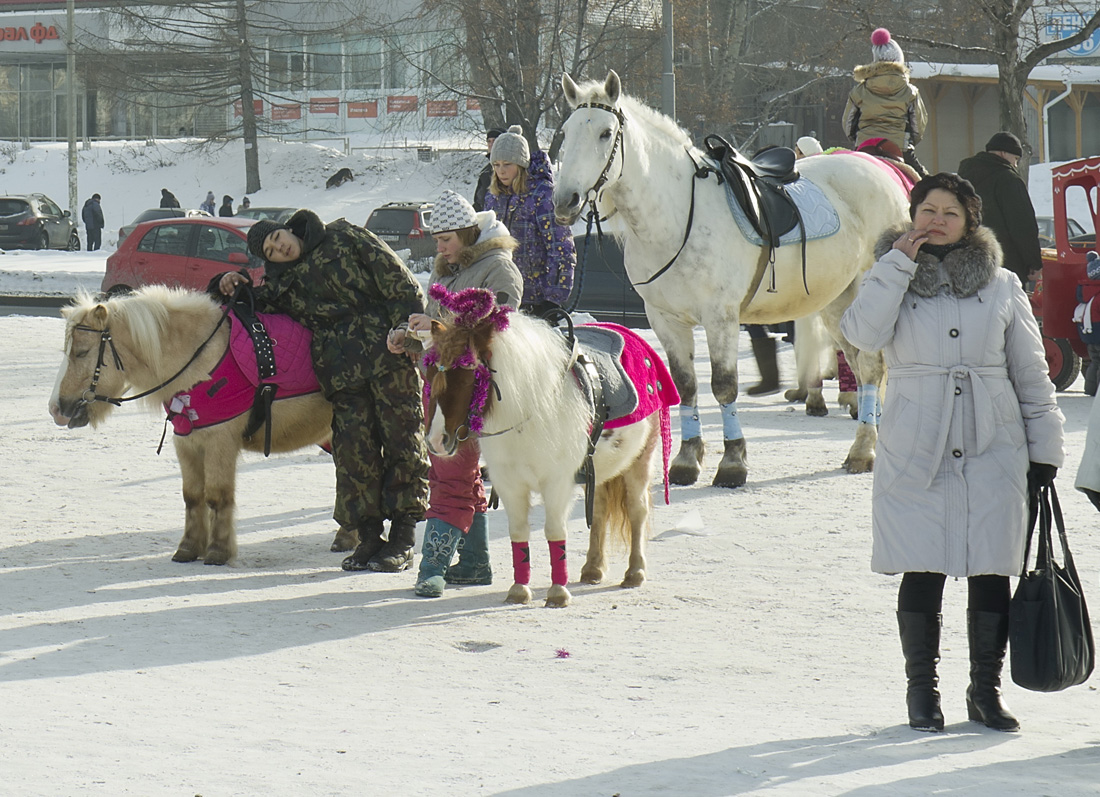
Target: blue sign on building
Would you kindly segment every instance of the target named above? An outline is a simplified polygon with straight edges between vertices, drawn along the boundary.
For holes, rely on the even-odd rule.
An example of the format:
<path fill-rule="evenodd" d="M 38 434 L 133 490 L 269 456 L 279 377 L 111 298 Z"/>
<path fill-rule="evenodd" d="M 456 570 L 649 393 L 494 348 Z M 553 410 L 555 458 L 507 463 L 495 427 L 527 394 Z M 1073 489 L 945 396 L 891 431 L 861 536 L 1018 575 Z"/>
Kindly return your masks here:
<path fill-rule="evenodd" d="M 1043 41 L 1056 41 L 1070 37 L 1079 31 L 1084 25 L 1084 18 L 1078 13 L 1066 12 L 1068 13 L 1050 13 L 1047 17 L 1047 23 L 1044 29 Z M 1090 56 L 1100 54 L 1100 29 L 1094 31 L 1091 37 L 1059 54 L 1071 56 Z"/>

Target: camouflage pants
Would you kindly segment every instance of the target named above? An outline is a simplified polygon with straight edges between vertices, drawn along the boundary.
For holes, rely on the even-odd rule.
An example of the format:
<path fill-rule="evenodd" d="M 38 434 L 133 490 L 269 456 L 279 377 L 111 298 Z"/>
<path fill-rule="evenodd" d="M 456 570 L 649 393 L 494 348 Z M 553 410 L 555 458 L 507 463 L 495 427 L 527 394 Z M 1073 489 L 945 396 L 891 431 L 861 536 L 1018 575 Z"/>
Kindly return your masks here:
<path fill-rule="evenodd" d="M 428 481 L 428 462 L 425 442 L 420 380 L 415 368 L 410 367 L 394 373 L 383 373 L 358 390 L 341 390 L 329 397 L 333 404 L 332 445 L 336 471 L 336 497 L 334 518 L 341 527 L 357 528 L 384 519 L 410 517 L 418 521 L 423 520 L 427 505 Z"/>

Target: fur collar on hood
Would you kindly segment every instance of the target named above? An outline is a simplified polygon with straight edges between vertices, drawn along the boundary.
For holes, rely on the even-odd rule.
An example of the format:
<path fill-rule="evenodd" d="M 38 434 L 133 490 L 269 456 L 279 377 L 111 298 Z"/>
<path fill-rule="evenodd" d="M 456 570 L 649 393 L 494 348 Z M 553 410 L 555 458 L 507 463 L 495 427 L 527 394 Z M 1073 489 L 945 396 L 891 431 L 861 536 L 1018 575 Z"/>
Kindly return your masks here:
<path fill-rule="evenodd" d="M 1001 247 L 992 231 L 986 227 L 978 227 L 965 241 L 965 245 L 948 253 L 942 261 L 922 250 L 916 253 L 917 269 L 908 286 L 917 295 L 928 298 L 934 296 L 944 288 L 959 298 L 972 296 L 991 282 L 1002 267 L 1003 257 Z M 875 248 L 876 259 L 880 259 L 891 249 L 893 244 L 907 229 L 899 227 L 888 230 L 880 238 Z"/>
<path fill-rule="evenodd" d="M 435 259 L 434 272 L 439 275 L 450 276 L 458 270 L 464 269 L 494 250 L 500 250 L 511 254 L 518 246 L 518 241 L 510 235 L 500 235 L 476 242 L 472 245 L 461 250 L 458 256 L 458 263 L 453 265 L 448 263 L 438 254 Z"/>
<path fill-rule="evenodd" d="M 853 76 L 856 81 L 861 82 L 873 77 L 884 76 L 895 76 L 908 79 L 910 73 L 908 69 L 905 65 L 896 62 L 884 61 L 879 61 L 870 64 L 858 65 L 853 72 Z"/>

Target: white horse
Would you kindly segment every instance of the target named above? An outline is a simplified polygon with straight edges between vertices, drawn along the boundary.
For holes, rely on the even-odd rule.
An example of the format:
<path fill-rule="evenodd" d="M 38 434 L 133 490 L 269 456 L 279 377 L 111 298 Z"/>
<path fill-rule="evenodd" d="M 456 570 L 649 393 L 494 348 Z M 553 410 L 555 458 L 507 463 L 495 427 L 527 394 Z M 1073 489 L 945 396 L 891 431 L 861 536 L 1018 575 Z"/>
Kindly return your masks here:
<path fill-rule="evenodd" d="M 891 174 L 863 158 L 839 154 L 800 159 L 797 170 L 822 191 L 840 218 L 837 233 L 807 242 L 805 288 L 803 284 L 803 262 L 798 242 L 774 250 L 774 293 L 766 288 L 772 277 L 765 250 L 744 238 L 728 209 L 724 188 L 713 177 L 696 176 L 705 156 L 674 122 L 622 93 L 619 78 L 612 70 L 604 81 L 578 85 L 566 74 L 561 78 L 565 96 L 574 110 L 563 126 L 562 162 L 555 178 L 554 203 L 559 222 L 573 224 L 589 201 L 618 220 L 616 233 L 623 238 L 626 273 L 644 300 L 647 317 L 664 348 L 681 400 L 681 446 L 668 476 L 676 484 L 693 484 L 699 476 L 704 450 L 698 413 L 693 338 L 694 326 L 704 326 L 712 368 L 711 388 L 722 410 L 725 452 L 713 482 L 716 486 L 737 487 L 747 479 L 745 439 L 737 416 L 737 361 L 740 323 L 777 323 L 818 313 L 832 336 L 839 342 L 861 385 L 860 425 L 844 466 L 852 473 L 873 469 L 878 385 L 884 373 L 880 354 L 858 352 L 839 332 L 839 318 L 853 299 L 864 271 L 872 265 L 874 241 L 885 228 L 908 222 L 908 200 Z"/>
<path fill-rule="evenodd" d="M 532 597 L 529 581 L 531 567 L 529 514 L 533 492 L 541 494 L 545 510 L 545 534 L 550 551 L 552 582 L 545 605 L 560 608 L 570 603 L 565 545 L 567 522 L 578 489 L 575 477 L 587 454 L 594 407 L 573 373 L 575 357 L 562 335 L 543 321 L 516 313 L 509 318 L 494 306 L 493 312 L 463 323 L 433 323 L 432 349 L 426 357 L 430 401 L 428 411 L 428 446 L 436 456 L 452 456 L 467 438 L 480 432 L 479 443 L 495 489 L 507 513 L 513 557 L 514 581 L 505 602 L 527 605 Z M 650 489 L 662 436 L 660 410 L 634 421 L 649 409 L 645 407 L 622 420 L 626 425 L 602 431 L 593 454 L 595 488 L 588 555 L 579 581 L 598 584 L 607 572 L 606 542 L 612 531 L 629 546 L 629 561 L 622 587 L 639 587 L 646 579 L 645 549 L 651 504 Z M 472 294 L 484 294 L 486 307 L 493 302 L 490 292 L 469 288 L 456 296 L 461 300 Z M 447 307 L 449 298 L 434 295 Z M 660 359 L 646 347 L 654 360 Z"/>

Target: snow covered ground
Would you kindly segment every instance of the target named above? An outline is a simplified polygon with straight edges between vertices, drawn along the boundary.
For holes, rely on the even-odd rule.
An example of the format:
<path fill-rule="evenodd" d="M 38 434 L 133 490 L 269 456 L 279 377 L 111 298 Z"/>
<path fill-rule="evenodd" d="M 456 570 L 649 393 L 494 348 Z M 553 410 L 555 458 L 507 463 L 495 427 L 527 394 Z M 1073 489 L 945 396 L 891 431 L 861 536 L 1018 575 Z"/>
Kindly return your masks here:
<path fill-rule="evenodd" d="M 721 419 L 708 391 L 709 360 L 698 334 L 704 435 L 710 447 L 699 486 L 673 488 L 671 504 L 654 507 L 647 583 L 637 590 L 572 585 L 574 604 L 565 610 L 502 605 L 511 573 L 504 511 L 490 512 L 489 531 L 495 585 L 449 589 L 441 600 L 416 599 L 413 574 L 344 573 L 330 550 L 333 465 L 321 452 L 243 458 L 238 481 L 239 560 L 223 568 L 170 562 L 184 522 L 178 470 L 171 448 L 156 456 L 163 419 L 126 406 L 97 431 L 56 429 L 45 410 L 63 344 L 60 318 L 0 317 L 3 535 L 0 544 L 0 793 L 15 795 L 271 795 L 506 795 L 520 797 L 794 795 L 1094 795 L 1100 793 L 1100 702 L 1094 681 L 1059 694 L 1030 693 L 1006 682 L 1006 700 L 1024 725 L 1020 734 L 1001 734 L 966 721 L 965 583 L 948 582 L 941 684 L 948 730 L 942 734 L 919 734 L 906 727 L 903 668 L 893 612 L 897 580 L 870 573 L 870 475 L 850 476 L 840 468 L 856 427 L 844 412 L 812 419 L 777 396 L 740 399 L 751 468 L 749 485 L 734 492 L 710 487 L 720 448 Z M 1100 536 L 1095 509 L 1070 487 L 1082 452 L 1089 405 L 1078 384 L 1058 398 L 1067 418 L 1067 465 L 1059 481 L 1076 562 L 1091 596 L 1100 596 Z M 291 186 L 252 204 L 312 204 L 326 219 L 341 215 L 320 202 L 348 189 L 371 197 L 345 214 L 356 219 L 403 184 L 419 199 L 471 183 L 477 160 L 466 179 L 393 175 L 356 183 L 334 191 Z M 13 292 L 17 273 L 91 273 L 102 254 L 11 253 L 1 256 L 0 293 Z M 103 194 L 110 225 L 112 198 L 182 185 L 152 170 L 133 185 L 81 179 Z M 578 504 L 568 540 L 572 574 L 578 574 L 587 538 Z M 535 531 L 532 586 L 540 599 L 549 585 L 547 552 Z M 210 189 L 231 194 L 205 173 L 192 181 L 196 203 Z M 747 337 L 742 337 L 742 380 L 758 378 Z M 783 376 L 794 373 L 791 348 L 780 350 Z M 622 554 L 613 559 L 613 576 L 626 569 Z"/>

